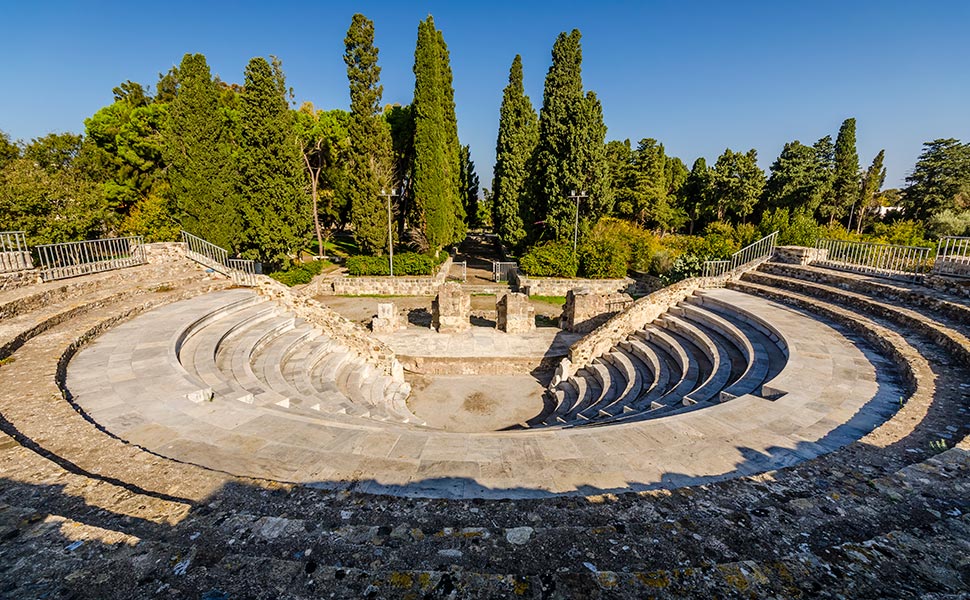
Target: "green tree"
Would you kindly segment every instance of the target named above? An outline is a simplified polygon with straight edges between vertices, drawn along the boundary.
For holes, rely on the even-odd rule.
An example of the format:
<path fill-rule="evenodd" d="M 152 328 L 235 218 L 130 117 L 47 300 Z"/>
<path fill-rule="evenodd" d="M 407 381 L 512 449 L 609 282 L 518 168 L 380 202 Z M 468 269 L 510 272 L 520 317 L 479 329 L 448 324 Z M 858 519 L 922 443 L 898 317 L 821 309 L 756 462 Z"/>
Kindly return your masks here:
<path fill-rule="evenodd" d="M 510 69 L 509 82 L 504 91 L 500 111 L 493 184 L 492 211 L 495 231 L 505 243 L 512 247 L 518 247 L 527 235 L 523 219 L 525 196 L 529 165 L 538 140 L 538 125 L 537 116 L 529 98 L 524 92 L 521 57 L 517 54 Z"/>
<path fill-rule="evenodd" d="M 970 209 L 970 144 L 962 144 L 958 139 L 948 138 L 924 143 L 922 151 L 911 174 L 906 178 L 907 186 L 903 191 L 902 205 L 910 218 L 924 221 L 936 214 L 948 209 L 959 211 Z"/>
<path fill-rule="evenodd" d="M 241 246 L 245 256 L 258 259 L 276 266 L 285 266 L 302 247 L 311 222 L 303 182 L 302 163 L 286 95 L 285 78 L 279 61 L 274 58 L 272 65 L 261 56 L 250 60 L 245 71 L 245 84 L 241 99 L 239 163 L 240 172 L 239 185 L 244 226 Z"/>
<path fill-rule="evenodd" d="M 752 213 L 765 185 L 764 172 L 758 167 L 756 150 L 752 149 L 746 153 L 734 152 L 729 148 L 718 159 L 714 168 L 712 191 L 714 204 L 718 221 L 723 221 L 729 214 L 738 218 L 745 222 L 748 215 Z"/>
<path fill-rule="evenodd" d="M 581 73 L 582 57 L 580 32 L 575 29 L 568 34 L 564 32 L 559 35 L 552 49 L 552 63 L 546 75 L 543 102 L 539 118 L 539 135 L 530 187 L 532 198 L 530 207 L 534 222 L 543 219 L 556 239 L 566 239 L 572 236 L 575 216 L 575 204 L 568 196 L 572 190 L 586 190 L 590 197 L 590 206 L 581 212 L 581 228 L 585 230 L 602 215 L 608 213 L 612 206 L 606 161 L 605 142 L 606 129 L 602 119 L 602 108 L 594 93 L 584 94 Z"/>
<path fill-rule="evenodd" d="M 13 160 L 20 157 L 21 152 L 19 146 L 11 141 L 8 134 L 6 132 L 0 131 L 0 169 Z"/>
<path fill-rule="evenodd" d="M 831 224 L 837 219 L 845 215 L 858 198 L 859 184 L 859 161 L 856 146 L 856 122 L 854 118 L 849 118 L 844 121 L 840 128 L 835 145 L 831 204 L 823 204 L 821 207 L 823 214 L 829 218 Z"/>
<path fill-rule="evenodd" d="M 185 54 L 178 69 L 179 77 L 174 97 L 169 105 L 163 129 L 163 156 L 168 167 L 168 174 L 171 190 L 182 226 L 186 230 L 224 248 L 235 249 L 239 246 L 240 212 L 236 176 L 237 172 L 231 137 L 231 121 L 220 104 L 220 95 L 203 54 Z"/>
<path fill-rule="evenodd" d="M 354 14 L 345 39 L 345 61 L 349 83 L 351 115 L 349 129 L 351 143 L 349 158 L 349 182 L 350 218 L 358 246 L 365 254 L 380 255 L 388 248 L 387 214 L 381 192 L 394 186 L 390 128 L 381 113 L 381 101 L 383 86 L 379 84 L 381 69 L 377 63 L 379 51 L 374 44 L 374 24 L 361 14 Z"/>
<path fill-rule="evenodd" d="M 886 178 L 886 169 L 884 165 L 885 150 L 883 149 L 875 156 L 870 166 L 863 175 L 860 188 L 859 207 L 856 219 L 856 232 L 861 233 L 866 216 L 878 205 L 878 195 Z"/>
<path fill-rule="evenodd" d="M 713 205 L 713 171 L 708 167 L 705 158 L 701 157 L 696 159 L 681 190 L 681 205 L 689 221 L 689 229 L 688 233 L 692 235 L 698 224 L 709 219 L 716 213 L 716 209 Z"/>
<path fill-rule="evenodd" d="M 814 213 L 822 202 L 823 196 L 829 188 L 826 171 L 820 169 L 820 162 L 815 147 L 805 146 L 796 140 L 786 144 L 780 155 L 771 166 L 771 174 L 766 184 L 764 197 L 766 208 L 783 208 L 789 211 L 804 210 Z"/>
<path fill-rule="evenodd" d="M 447 245 L 459 242 L 465 236 L 464 209 L 460 189 L 460 149 L 457 143 L 457 127 L 454 110 L 452 79 L 447 50 L 441 33 L 436 30 L 431 15 L 419 24 L 414 66 L 415 86 L 412 108 L 414 117 L 414 140 L 413 191 L 416 210 L 429 248 L 436 251 Z"/>
<path fill-rule="evenodd" d="M 479 207 L 479 191 L 480 181 L 475 169 L 474 163 L 471 159 L 470 150 L 470 146 L 466 145 L 461 147 L 460 160 L 461 169 L 460 172 L 460 180 L 466 218 L 469 227 L 480 227 L 481 224 L 478 219 Z"/>
<path fill-rule="evenodd" d="M 393 105 L 384 108 L 384 117 L 390 128 L 393 152 L 393 179 L 398 185 L 398 235 L 402 236 L 411 226 L 417 227 L 420 222 L 420 216 L 413 201 L 412 178 L 412 172 L 414 161 L 414 122 L 412 106 Z"/>

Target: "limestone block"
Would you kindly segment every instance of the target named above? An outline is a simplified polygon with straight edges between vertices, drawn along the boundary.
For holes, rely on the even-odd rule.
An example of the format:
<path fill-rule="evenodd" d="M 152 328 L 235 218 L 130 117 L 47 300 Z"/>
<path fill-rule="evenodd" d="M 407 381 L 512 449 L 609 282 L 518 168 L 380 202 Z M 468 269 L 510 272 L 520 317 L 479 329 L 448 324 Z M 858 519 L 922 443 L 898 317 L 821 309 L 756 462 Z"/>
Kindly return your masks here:
<path fill-rule="evenodd" d="M 595 293 L 586 287 L 568 291 L 566 301 L 560 321 L 562 329 L 572 332 L 581 333 L 588 333 L 605 322 L 612 316 L 632 305 L 633 299 L 629 295 L 622 293 L 603 294 Z"/>
<path fill-rule="evenodd" d="M 372 331 L 375 333 L 392 333 L 404 328 L 403 321 L 398 314 L 397 308 L 394 303 L 389 302 L 387 303 L 377 303 L 378 313 L 376 317 L 372 319 Z"/>
<path fill-rule="evenodd" d="M 496 322 L 497 329 L 509 333 L 526 333 L 535 329 L 535 310 L 529 301 L 529 297 L 521 293 L 506 293 L 500 297 L 496 304 L 497 317 Z"/>
<path fill-rule="evenodd" d="M 470 328 L 471 297 L 463 291 L 460 284 L 448 282 L 443 284 L 439 287 L 437 295 L 432 305 L 432 327 L 440 333 L 453 333 L 465 331 Z"/>

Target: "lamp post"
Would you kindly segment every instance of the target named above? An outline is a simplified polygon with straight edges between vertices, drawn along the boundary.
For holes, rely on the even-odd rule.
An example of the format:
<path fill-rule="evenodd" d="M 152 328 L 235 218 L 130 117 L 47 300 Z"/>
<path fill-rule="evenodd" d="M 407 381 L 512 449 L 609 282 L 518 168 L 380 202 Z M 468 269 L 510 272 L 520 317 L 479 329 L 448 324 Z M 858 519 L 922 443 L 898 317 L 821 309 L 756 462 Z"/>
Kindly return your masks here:
<path fill-rule="evenodd" d="M 390 276 L 394 277 L 393 268 L 393 242 L 392 221 L 391 198 L 397 195 L 397 188 L 392 188 L 389 193 L 386 189 L 382 188 L 380 195 L 386 199 L 387 204 L 388 226 L 388 238 L 389 260 L 389 270 Z"/>
<path fill-rule="evenodd" d="M 578 230 L 578 226 L 579 204 L 581 199 L 587 199 L 588 195 L 586 191 L 582 190 L 577 193 L 577 191 L 573 189 L 568 197 L 572 200 L 575 200 L 576 206 L 575 212 L 574 233 L 573 253 L 575 258 L 577 252 Z"/>

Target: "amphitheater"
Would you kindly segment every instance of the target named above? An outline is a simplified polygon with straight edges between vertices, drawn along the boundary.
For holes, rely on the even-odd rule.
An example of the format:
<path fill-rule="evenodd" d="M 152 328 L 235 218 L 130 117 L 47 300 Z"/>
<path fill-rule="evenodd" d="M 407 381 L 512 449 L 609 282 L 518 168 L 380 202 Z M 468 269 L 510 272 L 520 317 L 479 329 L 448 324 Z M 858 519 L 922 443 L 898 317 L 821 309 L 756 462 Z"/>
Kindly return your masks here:
<path fill-rule="evenodd" d="M 149 245 L 146 264 L 44 283 L 19 273 L 0 290 L 0 533 L 0 596 L 14 598 L 380 598 L 521 597 L 968 598 L 970 586 L 970 284 L 964 279 L 933 275 L 914 283 L 828 268 L 809 249 L 787 248 L 717 276 L 692 278 L 644 296 L 587 334 L 564 337 L 558 329 L 517 336 L 479 327 L 459 335 L 411 330 L 377 336 L 321 302 L 259 275 L 245 287 L 188 259 L 182 245 Z M 462 365 L 439 386 L 476 387 L 526 411 L 502 428 L 440 426 L 430 388 L 415 385 L 414 364 Z"/>

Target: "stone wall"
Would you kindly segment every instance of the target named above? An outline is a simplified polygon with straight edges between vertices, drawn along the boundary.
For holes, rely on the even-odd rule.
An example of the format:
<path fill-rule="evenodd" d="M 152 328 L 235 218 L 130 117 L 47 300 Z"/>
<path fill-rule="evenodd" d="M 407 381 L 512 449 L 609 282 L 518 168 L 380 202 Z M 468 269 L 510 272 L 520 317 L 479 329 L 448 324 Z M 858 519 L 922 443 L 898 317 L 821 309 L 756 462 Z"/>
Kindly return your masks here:
<path fill-rule="evenodd" d="M 970 298 L 970 278 L 961 278 L 930 274 L 924 278 L 924 285 L 931 288 L 942 292 Z"/>
<path fill-rule="evenodd" d="M 518 291 L 527 295 L 556 296 L 565 296 L 568 291 L 580 288 L 589 289 L 592 293 L 607 294 L 621 292 L 633 293 L 636 286 L 635 280 L 631 278 L 613 279 L 592 279 L 546 278 L 530 277 L 518 271 L 515 277 Z"/>
<path fill-rule="evenodd" d="M 23 287 L 40 283 L 41 279 L 38 271 L 36 269 L 32 270 L 22 271 L 0 274 L 0 291 Z"/>
<path fill-rule="evenodd" d="M 440 333 L 456 333 L 464 331 L 470 328 L 470 314 L 471 308 L 470 295 L 463 291 L 460 284 L 454 283 L 444 283 L 438 289 L 438 293 L 432 304 L 432 327 Z"/>
<path fill-rule="evenodd" d="M 390 295 L 413 296 L 435 296 L 439 288 L 446 280 L 453 261 L 453 257 L 448 257 L 435 276 L 369 276 L 355 277 L 347 275 L 343 269 L 336 276 L 332 274 L 319 276 L 310 283 L 300 289 L 299 294 L 310 297 L 321 295 Z"/>
<path fill-rule="evenodd" d="M 626 309 L 633 304 L 633 299 L 629 295 L 621 293 L 603 294 L 596 293 L 584 288 L 568 291 L 561 319 L 561 328 L 567 331 L 578 333 L 589 333 L 618 313 Z"/>
<path fill-rule="evenodd" d="M 264 275 L 257 275 L 257 292 L 275 302 L 316 327 L 329 337 L 340 343 L 381 371 L 399 381 L 403 382 L 403 368 L 388 345 L 374 337 L 365 329 L 311 298 L 295 294 L 286 286 Z"/>
<path fill-rule="evenodd" d="M 824 249 L 796 246 L 777 246 L 772 261 L 789 264 L 807 265 L 817 260 L 823 260 L 827 257 L 828 251 Z"/>
<path fill-rule="evenodd" d="M 496 303 L 496 328 L 507 333 L 525 333 L 535 330 L 535 309 L 529 301 L 528 295 L 517 293 L 508 293 L 501 296 Z"/>
<path fill-rule="evenodd" d="M 157 242 L 144 244 L 145 253 L 147 262 L 154 265 L 176 261 L 187 261 L 185 244 L 182 242 Z"/>

